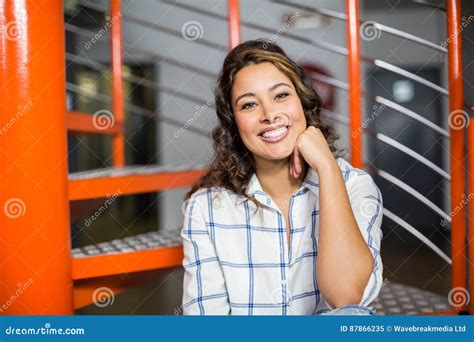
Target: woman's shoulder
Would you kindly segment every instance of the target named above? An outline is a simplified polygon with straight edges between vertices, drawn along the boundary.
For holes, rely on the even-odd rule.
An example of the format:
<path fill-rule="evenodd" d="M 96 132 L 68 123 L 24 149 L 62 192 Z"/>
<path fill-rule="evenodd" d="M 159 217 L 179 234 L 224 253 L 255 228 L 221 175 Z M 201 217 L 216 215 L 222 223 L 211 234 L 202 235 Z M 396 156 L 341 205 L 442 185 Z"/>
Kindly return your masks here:
<path fill-rule="evenodd" d="M 234 200 L 240 197 L 232 190 L 222 187 L 205 187 L 197 190 L 190 196 L 187 202 L 194 202 L 206 206 L 211 205 L 214 207 L 219 204 L 223 200 L 230 199 Z"/>
<path fill-rule="evenodd" d="M 380 189 L 379 189 L 371 175 L 367 172 L 350 164 L 348 161 L 340 157 L 336 159 L 340 168 L 349 193 L 368 193 L 372 194 L 377 197 L 381 197 Z"/>
<path fill-rule="evenodd" d="M 211 211 L 215 215 L 222 211 L 225 215 L 229 215 L 236 209 L 238 201 L 241 197 L 231 190 L 221 187 L 207 187 L 196 190 L 183 204 L 183 212 L 189 211 L 196 215 L 199 212 L 204 213 L 205 217 Z"/>
<path fill-rule="evenodd" d="M 363 170 L 352 165 L 348 161 L 340 157 L 336 159 L 341 170 L 342 175 L 344 179 L 348 191 L 358 191 L 362 189 L 369 192 L 380 195 L 380 191 L 373 178 L 367 171 Z"/>
<path fill-rule="evenodd" d="M 216 195 L 225 195 L 229 196 L 236 195 L 236 193 L 232 190 L 222 187 L 204 187 L 195 191 L 190 197 L 190 199 L 195 199 L 203 197 L 211 196 Z"/>
<path fill-rule="evenodd" d="M 369 173 L 359 168 L 355 167 L 349 162 L 345 159 L 341 157 L 337 157 L 336 160 L 338 164 L 344 179 L 346 183 L 350 180 L 352 181 L 356 179 L 358 180 L 362 180 L 366 179 L 367 180 L 372 179 L 372 178 Z"/>

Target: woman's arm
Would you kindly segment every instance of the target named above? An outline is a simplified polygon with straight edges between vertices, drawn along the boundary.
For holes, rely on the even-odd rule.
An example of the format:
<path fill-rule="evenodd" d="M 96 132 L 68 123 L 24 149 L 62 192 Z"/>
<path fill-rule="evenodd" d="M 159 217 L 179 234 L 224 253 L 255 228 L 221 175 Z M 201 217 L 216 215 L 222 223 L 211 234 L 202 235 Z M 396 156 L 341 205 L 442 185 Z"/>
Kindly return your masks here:
<path fill-rule="evenodd" d="M 320 217 L 317 265 L 317 277 L 319 286 L 329 305 L 336 307 L 343 305 L 359 303 L 373 268 L 373 258 L 360 231 L 351 208 L 344 181 L 336 160 L 324 166 L 318 166 L 319 185 Z"/>
<path fill-rule="evenodd" d="M 290 173 L 297 177 L 302 171 L 302 158 L 318 173 L 319 183 L 319 201 L 320 213 L 317 267 L 317 278 L 320 289 L 329 305 L 335 307 L 350 304 L 368 305 L 378 294 L 382 285 L 382 273 L 383 267 L 380 256 L 380 247 L 382 236 L 381 226 L 383 215 L 382 195 L 370 176 L 365 172 L 358 170 L 345 183 L 338 165 L 321 130 L 310 125 L 305 132 L 299 136 L 295 148 L 290 165 Z"/>
<path fill-rule="evenodd" d="M 184 257 L 183 264 L 185 271 L 183 285 L 183 315 L 227 315 L 231 312 L 223 273 L 217 257 L 214 246 L 209 235 L 204 214 L 207 210 L 204 211 L 196 197 L 192 196 L 187 205 L 182 232 Z"/>

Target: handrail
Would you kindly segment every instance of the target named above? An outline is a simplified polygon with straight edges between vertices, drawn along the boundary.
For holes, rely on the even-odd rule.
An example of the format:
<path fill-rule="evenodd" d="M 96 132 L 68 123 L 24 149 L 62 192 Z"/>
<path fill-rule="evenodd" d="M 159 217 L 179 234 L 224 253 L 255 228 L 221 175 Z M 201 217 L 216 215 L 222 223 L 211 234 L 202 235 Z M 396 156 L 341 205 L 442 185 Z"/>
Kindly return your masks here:
<path fill-rule="evenodd" d="M 326 16 L 326 17 L 340 20 L 345 21 L 347 20 L 347 14 L 343 12 L 339 12 L 337 11 L 320 8 L 317 8 L 309 6 L 305 4 L 304 5 L 300 4 L 296 4 L 279 0 L 273 0 L 269 1 L 271 2 L 295 8 L 302 8 L 306 11 L 319 14 L 319 15 Z"/>
<path fill-rule="evenodd" d="M 451 176 L 445 171 L 429 160 L 417 152 L 409 148 L 405 145 L 400 143 L 394 139 L 391 138 L 384 134 L 380 133 L 375 133 L 377 139 L 393 147 L 417 160 L 437 173 L 447 180 L 451 180 Z M 370 132 L 370 129 L 366 129 L 367 132 Z"/>
<path fill-rule="evenodd" d="M 383 142 L 388 145 L 397 149 L 401 152 L 417 160 L 429 168 L 433 171 L 437 173 L 447 180 L 451 180 L 451 176 L 445 171 L 429 160 L 417 152 L 404 145 L 393 139 L 381 133 L 375 132 L 371 129 L 367 128 L 362 128 L 363 132 L 371 135 L 378 140 Z M 348 125 L 350 121 L 337 113 L 325 110 L 323 110 L 322 113 L 326 118 L 334 120 L 343 124 Z M 332 115 L 328 115 L 329 112 Z"/>
<path fill-rule="evenodd" d="M 409 33 L 400 30 L 390 26 L 386 25 L 373 21 L 366 21 L 360 20 L 359 23 L 363 25 L 368 23 L 376 27 L 376 29 L 401 38 L 407 39 L 424 46 L 432 48 L 444 53 L 447 53 L 447 49 L 443 47 L 425 39 Z M 346 21 L 348 17 L 344 13 L 326 9 L 316 8 L 311 6 L 289 3 L 282 1 L 272 0 L 271 2 L 277 3 L 283 5 L 295 8 L 301 8 L 309 13 L 313 13 L 342 21 Z"/>
<path fill-rule="evenodd" d="M 426 245 L 449 264 L 452 264 L 452 260 L 438 247 L 432 242 L 424 235 L 411 225 L 401 218 L 389 210 L 384 207 L 384 215 L 416 237 Z"/>
<path fill-rule="evenodd" d="M 139 85 L 173 95 L 178 95 L 182 98 L 194 103 L 204 103 L 203 99 L 165 86 L 153 81 L 133 75 L 124 75 L 122 78 L 133 83 Z M 79 65 L 86 66 L 98 71 L 103 71 L 108 69 L 108 67 L 100 63 L 96 62 L 89 63 L 89 60 L 79 56 L 66 53 L 66 60 L 70 61 Z M 208 107 L 214 108 L 214 104 L 209 104 Z M 84 62 L 85 59 L 88 62 Z M 130 105 L 134 104 L 128 103 Z"/>
<path fill-rule="evenodd" d="M 287 32 L 281 32 L 281 36 L 293 39 L 294 40 L 313 45 L 328 51 L 347 56 L 348 52 L 346 48 L 331 43 L 323 42 L 303 37 Z M 209 17 L 215 18 L 227 21 L 227 16 L 214 13 L 197 8 L 181 2 L 172 3 L 174 6 L 205 15 Z M 240 21 L 243 26 L 255 29 L 260 30 L 267 33 L 274 34 L 276 30 L 264 26 L 252 23 L 245 21 Z"/>
<path fill-rule="evenodd" d="M 448 90 L 442 87 L 415 74 L 393 64 L 382 60 L 374 59 L 370 61 L 374 65 L 402 76 L 424 85 L 430 88 L 439 92 L 444 95 L 448 95 Z M 362 58 L 366 62 L 370 62 L 366 59 Z"/>
<path fill-rule="evenodd" d="M 434 130 L 441 134 L 444 137 L 449 138 L 449 132 L 438 125 L 425 118 L 421 115 L 407 108 L 382 96 L 377 96 L 367 92 L 362 91 L 362 96 L 393 109 L 400 113 L 409 117 Z M 332 77 L 316 73 L 318 75 L 315 79 L 321 82 L 335 87 L 344 91 L 348 91 L 348 84 Z"/>
<path fill-rule="evenodd" d="M 203 70 L 199 68 L 193 66 L 187 63 L 175 60 L 171 58 L 152 52 L 138 48 L 124 41 L 124 48 L 131 48 L 138 53 L 152 58 L 157 59 L 161 62 L 167 63 L 175 66 L 181 68 L 194 72 L 213 79 L 217 79 L 217 74 Z M 65 23 L 66 32 L 67 31 L 80 35 L 84 37 L 90 38 L 94 37 L 95 33 L 94 32 L 74 25 L 69 23 Z M 103 44 L 107 42 L 100 40 L 96 42 Z"/>
<path fill-rule="evenodd" d="M 406 183 L 396 177 L 385 171 L 374 166 L 368 166 L 367 169 L 375 171 L 378 175 L 406 192 L 417 199 L 428 207 L 440 216 L 445 220 L 450 223 L 451 219 L 450 215 L 445 212 L 425 196 L 415 189 Z"/>
<path fill-rule="evenodd" d="M 363 21 L 362 24 L 370 23 L 370 24 L 375 26 L 379 30 L 393 35 L 398 37 L 407 39 L 413 42 L 418 43 L 421 45 L 432 48 L 438 51 L 443 53 L 447 53 L 447 49 L 437 44 L 417 36 L 397 29 L 377 22 L 371 21 Z"/>
<path fill-rule="evenodd" d="M 163 32 L 176 37 L 182 38 L 183 36 L 181 32 L 166 27 L 144 19 L 128 15 L 122 13 L 121 17 L 125 20 L 138 24 L 157 31 Z M 107 13 L 107 8 L 84 0 L 74 0 L 83 6 L 100 12 Z M 210 40 L 200 38 L 199 40 L 195 40 L 194 42 L 212 48 L 219 50 L 225 49 L 226 47 L 220 44 L 217 44 Z"/>
<path fill-rule="evenodd" d="M 399 104 L 385 98 L 381 96 L 376 96 L 375 99 L 377 102 L 381 104 L 391 108 L 405 115 L 410 117 L 424 125 L 434 130 L 439 133 L 444 137 L 449 138 L 449 132 L 446 130 L 430 121 L 419 114 Z"/>

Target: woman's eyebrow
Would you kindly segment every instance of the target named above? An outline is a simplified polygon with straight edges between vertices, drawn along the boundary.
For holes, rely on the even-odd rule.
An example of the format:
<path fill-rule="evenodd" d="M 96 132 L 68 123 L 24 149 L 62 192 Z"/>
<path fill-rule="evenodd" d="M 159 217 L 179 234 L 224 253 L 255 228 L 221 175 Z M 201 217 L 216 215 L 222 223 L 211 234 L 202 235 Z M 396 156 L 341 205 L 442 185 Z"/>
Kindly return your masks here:
<path fill-rule="evenodd" d="M 291 88 L 287 83 L 281 82 L 274 85 L 269 88 L 269 91 L 272 91 L 277 88 L 281 86 L 286 86 L 290 88 Z M 235 101 L 235 106 L 239 100 L 244 97 L 255 96 L 255 94 L 250 92 L 240 95 Z"/>
<path fill-rule="evenodd" d="M 239 100 L 244 97 L 255 96 L 255 94 L 253 93 L 247 92 L 249 93 L 245 93 L 241 95 L 238 97 L 237 98 L 235 101 L 235 106 Z"/>
<path fill-rule="evenodd" d="M 290 87 L 287 83 L 281 82 L 279 83 L 278 83 L 269 88 L 269 91 L 271 91 L 277 88 L 277 87 L 284 86 Z"/>

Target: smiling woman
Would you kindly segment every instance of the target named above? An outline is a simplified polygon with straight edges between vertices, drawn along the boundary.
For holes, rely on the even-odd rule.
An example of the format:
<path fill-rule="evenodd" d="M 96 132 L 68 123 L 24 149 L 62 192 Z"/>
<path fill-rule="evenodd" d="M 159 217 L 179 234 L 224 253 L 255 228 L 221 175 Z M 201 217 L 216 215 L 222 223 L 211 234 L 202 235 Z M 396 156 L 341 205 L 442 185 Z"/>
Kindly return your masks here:
<path fill-rule="evenodd" d="M 304 71 L 275 44 L 259 40 L 242 43 L 231 51 L 225 59 L 215 92 L 216 105 L 219 122 L 213 133 L 215 156 L 207 171 L 186 196 L 187 203 L 182 233 L 184 250 L 184 271 L 183 314 L 298 314 L 311 315 L 338 308 L 337 314 L 344 314 L 344 307 L 364 307 L 375 299 L 382 285 L 382 264 L 380 256 L 382 209 L 382 198 L 379 190 L 369 175 L 341 158 L 335 144 L 337 137 L 331 127 L 320 120 L 321 101 Z M 351 313 L 373 312 L 351 309 Z"/>

